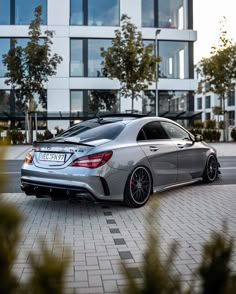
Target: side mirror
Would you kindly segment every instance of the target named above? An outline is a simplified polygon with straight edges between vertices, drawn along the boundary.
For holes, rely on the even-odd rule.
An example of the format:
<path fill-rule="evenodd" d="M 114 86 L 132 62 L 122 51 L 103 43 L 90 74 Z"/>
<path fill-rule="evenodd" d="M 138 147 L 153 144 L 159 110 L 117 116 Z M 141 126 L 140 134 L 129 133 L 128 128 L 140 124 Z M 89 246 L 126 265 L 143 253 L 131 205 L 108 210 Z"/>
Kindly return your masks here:
<path fill-rule="evenodd" d="M 203 136 L 200 134 L 195 134 L 194 138 L 195 136 L 195 142 L 202 142 L 203 140 Z"/>

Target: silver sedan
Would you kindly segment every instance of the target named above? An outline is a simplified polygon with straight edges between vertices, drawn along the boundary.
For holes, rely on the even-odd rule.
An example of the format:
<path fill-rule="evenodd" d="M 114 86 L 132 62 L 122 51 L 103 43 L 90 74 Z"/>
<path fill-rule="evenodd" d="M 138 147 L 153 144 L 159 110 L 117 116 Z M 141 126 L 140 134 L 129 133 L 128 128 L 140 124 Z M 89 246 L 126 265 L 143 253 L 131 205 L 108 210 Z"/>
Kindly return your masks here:
<path fill-rule="evenodd" d="M 96 127 L 73 136 L 53 141 L 36 142 L 33 149 L 26 157 L 21 172 L 21 188 L 28 195 L 34 195 L 38 197 L 50 197 L 54 200 L 61 199 L 89 199 L 101 201 L 121 201 L 132 207 L 139 207 L 145 204 L 153 193 L 178 186 L 192 183 L 201 180 L 209 183 L 215 181 L 219 172 L 219 165 L 216 152 L 213 148 L 203 141 L 201 135 L 194 136 L 181 126 L 171 120 L 158 117 L 144 117 L 131 120 L 126 120 Z"/>

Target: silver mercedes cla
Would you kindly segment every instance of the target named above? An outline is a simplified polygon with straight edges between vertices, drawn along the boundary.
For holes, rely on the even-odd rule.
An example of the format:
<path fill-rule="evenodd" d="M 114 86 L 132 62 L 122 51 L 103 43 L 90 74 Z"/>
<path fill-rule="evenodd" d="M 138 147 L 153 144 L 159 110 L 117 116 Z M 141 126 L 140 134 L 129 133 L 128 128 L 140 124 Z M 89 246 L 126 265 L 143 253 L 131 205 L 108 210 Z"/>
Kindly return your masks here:
<path fill-rule="evenodd" d="M 139 207 L 145 204 L 152 193 L 201 180 L 210 183 L 217 178 L 219 171 L 219 165 L 216 152 L 213 148 L 203 141 L 200 135 L 194 136 L 181 126 L 171 120 L 158 117 L 143 117 L 103 125 L 81 132 L 75 136 L 58 138 L 54 141 L 52 140 L 35 143 L 31 152 L 27 154 L 21 172 L 21 188 L 28 195 L 34 195 L 39 198 L 44 197 L 50 197 L 54 200 L 61 199 L 90 199 L 98 201 L 120 201 L 132 207 Z"/>

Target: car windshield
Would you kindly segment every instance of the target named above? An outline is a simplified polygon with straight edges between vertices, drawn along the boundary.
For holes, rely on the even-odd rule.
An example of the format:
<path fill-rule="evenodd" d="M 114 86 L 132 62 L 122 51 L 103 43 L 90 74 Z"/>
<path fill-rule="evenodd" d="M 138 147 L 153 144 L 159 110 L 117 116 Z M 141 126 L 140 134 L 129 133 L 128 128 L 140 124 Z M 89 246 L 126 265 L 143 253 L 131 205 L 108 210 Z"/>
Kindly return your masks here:
<path fill-rule="evenodd" d="M 113 140 L 121 133 L 125 126 L 125 124 L 123 123 L 111 123 L 113 124 L 108 124 L 100 126 L 97 127 L 83 132 L 72 137 L 77 138 L 79 138 L 78 139 L 81 143 L 81 141 L 86 142 L 95 140 L 99 140 L 104 139 Z"/>

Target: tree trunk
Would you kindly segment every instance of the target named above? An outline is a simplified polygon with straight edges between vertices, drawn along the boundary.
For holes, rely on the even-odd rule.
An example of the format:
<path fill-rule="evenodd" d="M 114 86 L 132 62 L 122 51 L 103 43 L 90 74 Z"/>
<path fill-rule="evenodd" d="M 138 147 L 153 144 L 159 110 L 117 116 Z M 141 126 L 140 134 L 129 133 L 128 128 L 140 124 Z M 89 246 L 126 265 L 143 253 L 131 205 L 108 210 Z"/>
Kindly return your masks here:
<path fill-rule="evenodd" d="M 132 91 L 131 100 L 132 98 L 131 105 L 131 112 L 133 115 L 134 111 L 134 91 Z"/>

